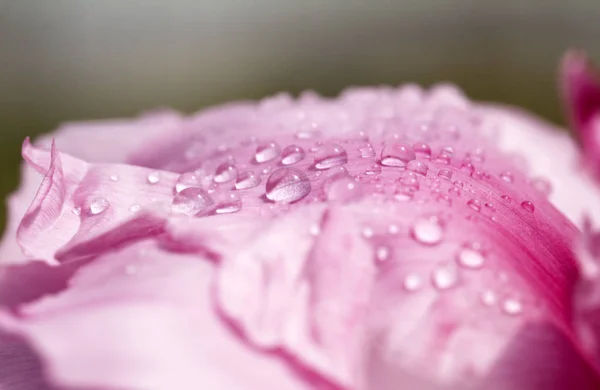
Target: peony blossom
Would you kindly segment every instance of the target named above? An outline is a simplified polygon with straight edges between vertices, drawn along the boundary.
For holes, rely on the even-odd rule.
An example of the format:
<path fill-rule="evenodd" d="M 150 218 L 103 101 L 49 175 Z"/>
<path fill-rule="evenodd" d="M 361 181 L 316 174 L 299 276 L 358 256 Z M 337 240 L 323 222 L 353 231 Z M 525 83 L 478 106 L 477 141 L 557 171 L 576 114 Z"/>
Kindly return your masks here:
<path fill-rule="evenodd" d="M 45 389 L 378 390 L 407 389 L 541 390 L 600 389 L 600 236 L 594 229 L 600 218 L 600 191 L 596 183 L 600 170 L 600 87 L 582 53 L 567 55 L 562 68 L 563 93 L 579 145 L 561 129 L 514 108 L 472 102 L 453 86 L 349 89 L 333 100 L 308 92 L 295 99 L 286 94 L 213 108 L 188 116 L 165 110 L 132 119 L 68 124 L 34 142 L 24 140 L 21 188 L 8 199 L 9 220 L 0 251 L 0 389 Z"/>

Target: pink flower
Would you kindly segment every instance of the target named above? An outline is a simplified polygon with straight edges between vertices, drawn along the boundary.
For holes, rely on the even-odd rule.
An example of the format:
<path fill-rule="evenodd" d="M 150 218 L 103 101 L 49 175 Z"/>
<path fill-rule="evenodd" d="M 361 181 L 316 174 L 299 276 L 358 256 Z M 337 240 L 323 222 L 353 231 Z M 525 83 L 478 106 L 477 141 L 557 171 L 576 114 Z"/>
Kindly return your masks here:
<path fill-rule="evenodd" d="M 295 101 L 287 95 L 215 108 L 187 117 L 171 112 L 152 113 L 133 120 L 70 124 L 33 144 L 25 140 L 22 188 L 9 199 L 8 231 L 0 249 L 0 389 L 333 389 L 356 390 L 419 389 L 596 389 L 600 384 L 600 273 L 596 259 L 600 255 L 593 223 L 600 220 L 600 193 L 596 184 L 600 121 L 600 86 L 591 77 L 582 55 L 569 55 L 563 67 L 565 91 L 582 143 L 586 164 L 581 164 L 579 149 L 565 132 L 515 109 L 470 102 L 452 86 L 439 86 L 427 91 L 411 85 L 398 88 L 351 89 L 331 101 L 307 92 Z"/>

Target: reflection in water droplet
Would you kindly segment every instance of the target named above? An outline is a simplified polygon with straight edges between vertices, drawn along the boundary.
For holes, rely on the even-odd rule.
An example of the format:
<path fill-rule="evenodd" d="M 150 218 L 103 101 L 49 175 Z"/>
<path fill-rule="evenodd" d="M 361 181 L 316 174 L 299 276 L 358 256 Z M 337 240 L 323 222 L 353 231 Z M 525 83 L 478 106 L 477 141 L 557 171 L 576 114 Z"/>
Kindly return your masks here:
<path fill-rule="evenodd" d="M 438 176 L 445 179 L 451 179 L 452 177 L 452 171 L 448 169 L 440 169 L 439 173 L 438 171 Z"/>
<path fill-rule="evenodd" d="M 502 309 L 506 314 L 515 316 L 521 314 L 523 310 L 522 303 L 515 299 L 506 299 L 502 304 Z"/>
<path fill-rule="evenodd" d="M 172 211 L 175 213 L 184 214 L 190 216 L 206 214 L 213 207 L 214 203 L 210 195 L 205 191 L 199 188 L 190 187 L 183 190 L 175 195 L 172 204 Z"/>
<path fill-rule="evenodd" d="M 250 189 L 248 188 L 253 188 L 260 184 L 261 181 L 260 176 L 256 175 L 253 171 L 244 171 L 239 173 L 235 184 L 235 188 L 239 190 Z"/>
<path fill-rule="evenodd" d="M 152 184 L 156 184 L 159 183 L 160 179 L 160 173 L 157 171 L 155 171 L 148 174 L 147 179 L 148 183 Z"/>
<path fill-rule="evenodd" d="M 462 248 L 459 252 L 457 256 L 457 263 L 465 268 L 474 269 L 479 269 L 483 266 L 485 262 L 485 258 L 483 254 L 478 250 L 471 248 Z"/>
<path fill-rule="evenodd" d="M 90 214 L 95 215 L 102 213 L 106 210 L 107 210 L 110 204 L 109 203 L 107 199 L 103 197 L 100 197 L 93 199 L 89 206 Z"/>
<path fill-rule="evenodd" d="M 472 209 L 478 212 L 481 210 L 481 204 L 479 200 L 475 199 L 470 199 L 467 203 L 468 206 Z"/>
<path fill-rule="evenodd" d="M 237 175 L 237 169 L 235 165 L 231 163 L 227 162 L 223 163 L 216 168 L 214 177 L 213 179 L 215 183 L 225 183 L 230 181 L 236 179 Z"/>
<path fill-rule="evenodd" d="M 196 174 L 192 172 L 188 172 L 180 175 L 175 185 L 175 191 L 180 192 L 186 188 L 193 187 L 200 187 L 201 185 L 200 181 Z"/>
<path fill-rule="evenodd" d="M 214 201 L 215 205 L 215 209 L 214 213 L 219 214 L 227 214 L 236 212 L 240 210 L 242 206 L 242 202 L 241 197 L 238 193 L 234 192 L 228 193 L 220 193 L 213 196 Z"/>
<path fill-rule="evenodd" d="M 445 290 L 455 286 L 458 280 L 458 273 L 456 269 L 453 265 L 447 264 L 449 265 L 442 265 L 438 266 L 433 270 L 432 275 L 432 283 L 435 288 L 439 290 Z"/>
<path fill-rule="evenodd" d="M 426 175 L 428 170 L 428 166 L 426 162 L 419 160 L 411 160 L 413 161 L 409 161 L 406 167 L 407 169 L 420 175 Z"/>
<path fill-rule="evenodd" d="M 305 158 L 305 152 L 303 148 L 297 145 L 289 145 L 283 150 L 281 163 L 284 165 L 291 165 L 299 162 Z"/>
<path fill-rule="evenodd" d="M 255 157 L 256 162 L 261 163 L 267 162 L 272 160 L 276 158 L 281 152 L 279 145 L 274 142 L 271 142 L 259 145 L 256 150 Z"/>
<path fill-rule="evenodd" d="M 422 287 L 423 283 L 422 279 L 419 275 L 415 274 L 408 274 L 404 279 L 404 280 L 403 284 L 405 289 L 410 292 L 413 292 L 418 290 Z"/>
<path fill-rule="evenodd" d="M 336 201 L 344 203 L 360 198 L 361 194 L 361 190 L 358 182 L 349 176 L 345 175 L 339 175 L 326 185 L 326 191 L 327 199 L 331 201 Z"/>
<path fill-rule="evenodd" d="M 311 190 L 311 185 L 310 181 L 302 171 L 292 168 L 281 168 L 271 174 L 266 183 L 266 197 L 271 200 L 276 202 L 289 203 L 297 201 L 307 196 Z"/>
<path fill-rule="evenodd" d="M 315 163 L 315 168 L 320 169 L 328 169 L 337 166 L 342 165 L 347 163 L 348 159 L 347 153 L 345 149 L 339 145 L 335 144 L 327 144 L 320 147 L 315 153 L 314 159 Z"/>
<path fill-rule="evenodd" d="M 514 180 L 512 173 L 507 171 L 508 172 L 504 172 L 500 173 L 500 178 L 504 181 L 508 183 L 512 183 Z"/>
<path fill-rule="evenodd" d="M 444 232 L 443 228 L 439 221 L 437 217 L 431 217 L 429 218 L 420 218 L 412 225 L 411 230 L 411 234 L 414 239 L 418 242 L 425 245 L 434 245 L 438 244 L 442 240 Z"/>
<path fill-rule="evenodd" d="M 381 163 L 386 166 L 403 167 L 410 161 L 415 159 L 416 155 L 412 147 L 406 143 L 398 142 L 394 142 L 386 145 L 383 149 L 381 153 Z"/>
<path fill-rule="evenodd" d="M 523 201 L 521 204 L 522 209 L 530 213 L 534 212 L 535 208 L 534 204 L 532 202 L 528 201 Z"/>

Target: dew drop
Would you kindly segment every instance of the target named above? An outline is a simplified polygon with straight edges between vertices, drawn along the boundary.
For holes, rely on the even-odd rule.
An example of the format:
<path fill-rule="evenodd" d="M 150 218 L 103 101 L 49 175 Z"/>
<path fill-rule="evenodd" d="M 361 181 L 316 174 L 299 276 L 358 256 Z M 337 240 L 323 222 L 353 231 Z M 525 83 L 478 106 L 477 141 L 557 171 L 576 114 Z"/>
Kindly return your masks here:
<path fill-rule="evenodd" d="M 532 202 L 528 201 L 523 201 L 521 204 L 521 208 L 530 213 L 534 212 L 535 208 L 534 204 Z"/>
<path fill-rule="evenodd" d="M 336 201 L 344 203 L 360 198 L 361 194 L 361 190 L 358 182 L 352 178 L 346 175 L 339 175 L 335 179 L 326 185 L 326 191 L 327 199 L 331 201 Z"/>
<path fill-rule="evenodd" d="M 366 168 L 365 173 L 367 175 L 377 175 L 381 173 L 382 169 L 380 165 L 376 163 L 373 164 Z"/>
<path fill-rule="evenodd" d="M 119 180 L 119 175 L 114 174 L 110 176 L 110 180 L 114 182 L 120 181 Z"/>
<path fill-rule="evenodd" d="M 411 171 L 405 171 L 398 180 L 399 183 L 405 188 L 407 188 L 413 191 L 419 190 L 420 186 L 419 180 L 417 175 Z"/>
<path fill-rule="evenodd" d="M 463 162 L 460 169 L 464 172 L 469 175 L 473 174 L 475 168 L 474 167 L 470 162 Z"/>
<path fill-rule="evenodd" d="M 503 172 L 499 175 L 502 180 L 508 183 L 513 183 L 514 179 L 514 177 L 512 173 L 507 171 L 505 172 Z"/>
<path fill-rule="evenodd" d="M 491 290 L 484 290 L 480 295 L 480 299 L 482 303 L 486 306 L 491 306 L 495 305 L 497 301 L 497 297 L 495 293 Z"/>
<path fill-rule="evenodd" d="M 459 252 L 457 256 L 457 260 L 458 264 L 465 268 L 472 269 L 478 269 L 482 268 L 485 262 L 485 258 L 483 254 L 479 251 L 475 249 L 471 248 L 462 248 Z"/>
<path fill-rule="evenodd" d="M 156 184 L 159 183 L 160 179 L 160 173 L 157 171 L 155 171 L 148 174 L 147 179 L 148 183 L 152 184 Z"/>
<path fill-rule="evenodd" d="M 433 285 L 436 289 L 441 290 L 445 290 L 455 286 L 458 280 L 458 273 L 455 267 L 451 265 L 441 265 L 436 267 L 433 271 L 431 276 Z"/>
<path fill-rule="evenodd" d="M 397 167 L 404 167 L 410 161 L 415 159 L 416 155 L 412 147 L 408 144 L 400 142 L 394 142 L 386 145 L 383 149 L 381 153 L 381 162 L 383 165 Z"/>
<path fill-rule="evenodd" d="M 183 190 L 175 195 L 171 208 L 174 213 L 183 214 L 190 216 L 206 214 L 214 205 L 213 199 L 211 197 L 207 192 L 199 188 L 190 187 Z"/>
<path fill-rule="evenodd" d="M 514 316 L 521 314 L 523 310 L 522 303 L 515 299 L 506 299 L 502 304 L 502 309 L 506 314 Z"/>
<path fill-rule="evenodd" d="M 382 262 L 386 261 L 389 257 L 389 248 L 385 246 L 381 246 L 376 249 L 376 257 L 377 261 Z"/>
<path fill-rule="evenodd" d="M 187 188 L 194 187 L 200 187 L 201 185 L 200 181 L 196 174 L 192 172 L 188 172 L 180 175 L 177 180 L 175 184 L 175 189 L 176 193 L 181 191 Z"/>
<path fill-rule="evenodd" d="M 420 175 L 426 175 L 428 170 L 428 166 L 426 162 L 419 160 L 411 160 L 413 161 L 409 161 L 406 167 L 407 169 Z"/>
<path fill-rule="evenodd" d="M 257 147 L 255 154 L 255 158 L 256 162 L 261 163 L 267 162 L 272 160 L 276 158 L 281 152 L 279 145 L 274 142 L 270 142 L 268 143 L 262 144 Z"/>
<path fill-rule="evenodd" d="M 237 169 L 235 165 L 229 162 L 225 162 L 220 165 L 216 168 L 215 173 L 213 180 L 214 182 L 219 184 L 228 182 L 237 178 Z"/>
<path fill-rule="evenodd" d="M 409 274 L 404 278 L 403 285 L 404 287 L 407 291 L 412 292 L 419 290 L 422 286 L 423 285 L 423 281 L 421 277 L 419 275 L 415 274 Z"/>
<path fill-rule="evenodd" d="M 335 144 L 327 144 L 320 147 L 315 153 L 314 159 L 315 161 L 315 168 L 320 169 L 328 169 L 333 167 L 342 165 L 346 164 L 348 160 L 348 156 L 346 150 L 339 145 Z"/>
<path fill-rule="evenodd" d="M 424 143 L 417 143 L 413 145 L 413 148 L 417 156 L 428 159 L 431 155 L 431 149 L 428 144 Z"/>
<path fill-rule="evenodd" d="M 128 210 L 133 213 L 134 213 L 138 212 L 141 208 L 142 207 L 138 204 L 134 204 L 130 206 Z"/>
<path fill-rule="evenodd" d="M 438 176 L 445 179 L 449 179 L 448 180 L 452 178 L 452 171 L 449 169 L 440 169 L 439 173 L 438 171 Z"/>
<path fill-rule="evenodd" d="M 442 152 L 437 156 L 436 161 L 436 162 L 441 163 L 446 165 L 450 164 L 451 160 L 451 154 L 450 154 L 447 152 Z"/>
<path fill-rule="evenodd" d="M 93 199 L 89 206 L 90 213 L 93 215 L 97 215 L 102 213 L 107 210 L 110 204 L 109 203 L 107 199 L 103 197 L 100 197 Z"/>
<path fill-rule="evenodd" d="M 397 225 L 393 224 L 391 224 L 388 228 L 388 233 L 394 235 L 399 233 L 399 227 Z"/>
<path fill-rule="evenodd" d="M 374 150 L 370 144 L 369 145 L 358 148 L 361 154 L 361 158 L 371 158 L 375 157 L 376 154 Z"/>
<path fill-rule="evenodd" d="M 373 229 L 371 227 L 367 226 L 368 227 L 364 227 L 362 231 L 362 236 L 365 238 L 369 238 L 373 237 L 374 233 Z"/>
<path fill-rule="evenodd" d="M 502 195 L 501 198 L 502 199 L 508 203 L 512 202 L 511 201 L 511 197 L 507 195 Z"/>
<path fill-rule="evenodd" d="M 260 176 L 256 175 L 253 171 L 244 171 L 239 173 L 234 187 L 238 190 L 242 190 L 246 189 L 253 188 L 259 185 L 261 181 Z"/>
<path fill-rule="evenodd" d="M 311 190 L 311 185 L 310 181 L 302 171 L 292 168 L 281 168 L 271 174 L 266 183 L 266 197 L 270 200 L 283 203 L 289 203 L 297 201 L 307 196 Z"/>
<path fill-rule="evenodd" d="M 289 145 L 283 150 L 281 163 L 284 165 L 290 165 L 295 164 L 299 162 L 305 158 L 305 152 L 303 148 L 297 145 Z"/>
<path fill-rule="evenodd" d="M 464 183 L 462 181 L 458 180 L 457 180 L 453 182 L 453 184 L 455 187 L 462 188 L 464 187 Z"/>
<path fill-rule="evenodd" d="M 242 201 L 241 197 L 238 193 L 232 192 L 230 193 L 220 193 L 214 196 L 213 196 L 215 204 L 215 214 L 226 214 L 233 213 L 239 211 L 242 207 Z"/>
<path fill-rule="evenodd" d="M 444 234 L 443 228 L 439 221 L 437 217 L 432 217 L 428 218 L 420 218 L 412 225 L 411 230 L 411 234 L 414 239 L 418 242 L 425 245 L 435 245 L 441 242 Z"/>
<path fill-rule="evenodd" d="M 321 231 L 321 229 L 319 225 L 315 223 L 316 224 L 312 224 L 309 228 L 309 233 L 310 235 L 315 237 L 319 235 Z"/>
<path fill-rule="evenodd" d="M 479 200 L 475 199 L 470 199 L 467 203 L 468 206 L 472 209 L 478 212 L 481 210 L 481 204 Z"/>

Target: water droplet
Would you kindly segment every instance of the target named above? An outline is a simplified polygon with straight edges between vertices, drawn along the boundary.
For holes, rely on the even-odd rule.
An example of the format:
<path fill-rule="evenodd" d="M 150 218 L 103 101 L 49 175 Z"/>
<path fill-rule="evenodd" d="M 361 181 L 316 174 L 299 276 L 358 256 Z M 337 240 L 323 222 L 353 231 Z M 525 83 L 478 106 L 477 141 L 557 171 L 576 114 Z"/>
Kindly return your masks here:
<path fill-rule="evenodd" d="M 486 290 L 481 293 L 480 298 L 481 302 L 486 306 L 492 306 L 496 304 L 497 300 L 496 294 L 491 290 Z"/>
<path fill-rule="evenodd" d="M 180 192 L 186 188 L 195 187 L 200 187 L 201 185 L 200 181 L 196 174 L 192 172 L 188 172 L 180 175 L 177 180 L 175 186 L 175 191 Z"/>
<path fill-rule="evenodd" d="M 172 211 L 175 213 L 184 214 L 190 216 L 206 214 L 213 206 L 214 203 L 210 195 L 205 191 L 199 188 L 192 188 L 187 188 L 176 194 L 172 203 Z"/>
<path fill-rule="evenodd" d="M 138 204 L 134 204 L 130 206 L 128 210 L 133 213 L 138 212 L 141 208 L 142 207 Z"/>
<path fill-rule="evenodd" d="M 452 187 L 448 189 L 448 193 L 449 193 L 456 196 L 460 196 L 461 193 L 459 189 L 455 187 Z"/>
<path fill-rule="evenodd" d="M 160 179 L 160 174 L 158 171 L 154 171 L 150 173 L 149 173 L 147 177 L 147 179 L 148 183 L 152 184 L 156 184 L 159 183 Z"/>
<path fill-rule="evenodd" d="M 510 172 L 506 171 L 508 172 L 503 172 L 499 175 L 501 179 L 508 183 L 513 183 L 514 179 L 514 177 L 511 172 Z"/>
<path fill-rule="evenodd" d="M 460 169 L 464 172 L 470 175 L 473 173 L 475 168 L 474 167 L 470 162 L 463 162 Z"/>
<path fill-rule="evenodd" d="M 79 216 L 81 215 L 81 207 L 73 207 L 75 208 L 71 208 L 73 209 L 71 210 L 74 215 Z"/>
<path fill-rule="evenodd" d="M 411 190 L 415 191 L 419 189 L 420 188 L 420 184 L 417 175 L 411 171 L 405 171 L 397 181 L 405 188 L 411 189 Z"/>
<path fill-rule="evenodd" d="M 386 145 L 383 149 L 381 153 L 381 163 L 386 166 L 403 167 L 410 161 L 415 159 L 416 155 L 412 147 L 405 143 L 399 142 L 395 142 Z"/>
<path fill-rule="evenodd" d="M 442 241 L 444 231 L 437 217 L 431 217 L 429 218 L 420 218 L 412 225 L 411 230 L 411 234 L 413 238 L 417 241 L 422 244 L 429 245 L 435 245 Z"/>
<path fill-rule="evenodd" d="M 110 205 L 107 199 L 103 197 L 100 197 L 96 198 L 90 203 L 89 208 L 91 214 L 93 215 L 97 215 L 104 212 L 104 211 L 108 209 L 109 205 Z"/>
<path fill-rule="evenodd" d="M 374 233 L 373 229 L 371 227 L 367 226 L 368 227 L 364 227 L 362 231 L 362 236 L 365 238 L 369 238 L 373 237 Z"/>
<path fill-rule="evenodd" d="M 314 159 L 315 161 L 315 168 L 320 169 L 328 169 L 337 166 L 342 165 L 347 163 L 348 159 L 347 153 L 344 148 L 339 145 L 335 144 L 327 144 L 320 147 L 315 153 Z"/>
<path fill-rule="evenodd" d="M 484 266 L 485 261 L 485 257 L 480 251 L 473 248 L 462 248 L 458 253 L 457 257 L 457 261 L 459 265 L 463 266 L 464 268 L 475 269 L 479 269 Z"/>
<path fill-rule="evenodd" d="M 311 184 L 308 178 L 302 171 L 292 168 L 281 168 L 271 174 L 266 183 L 266 197 L 271 200 L 276 202 L 289 203 L 297 201 L 303 198 L 309 194 L 311 190 Z"/>
<path fill-rule="evenodd" d="M 552 190 L 552 186 L 550 182 L 547 180 L 543 178 L 536 178 L 532 179 L 531 184 L 534 188 L 543 194 L 547 196 L 551 194 Z"/>
<path fill-rule="evenodd" d="M 377 175 L 381 173 L 382 169 L 380 165 L 376 163 L 375 163 L 371 165 L 365 170 L 365 174 L 368 175 Z"/>
<path fill-rule="evenodd" d="M 439 173 L 438 171 L 438 176 L 445 179 L 451 179 L 452 177 L 452 171 L 449 169 L 440 169 Z"/>
<path fill-rule="evenodd" d="M 511 201 L 511 197 L 507 195 L 502 195 L 501 198 L 502 199 L 508 203 L 512 202 Z"/>
<path fill-rule="evenodd" d="M 371 145 L 369 143 L 369 145 L 358 148 L 361 154 L 361 158 L 371 158 L 375 157 L 375 152 Z"/>
<path fill-rule="evenodd" d="M 110 180 L 114 182 L 120 181 L 119 180 L 119 175 L 114 174 L 110 176 Z"/>
<path fill-rule="evenodd" d="M 468 206 L 472 209 L 478 212 L 481 210 L 481 204 L 479 200 L 475 199 L 470 199 L 467 203 Z"/>
<path fill-rule="evenodd" d="M 389 257 L 389 248 L 385 246 L 381 246 L 376 249 L 376 257 L 377 261 L 382 262 L 386 261 Z"/>
<path fill-rule="evenodd" d="M 256 150 L 255 157 L 256 162 L 261 163 L 267 162 L 272 160 L 276 158 L 281 152 L 280 147 L 274 142 L 271 142 L 259 145 Z"/>
<path fill-rule="evenodd" d="M 419 160 L 411 160 L 413 161 L 409 161 L 406 167 L 407 169 L 420 175 L 426 175 L 428 170 L 428 166 L 426 162 Z"/>
<path fill-rule="evenodd" d="M 335 179 L 326 185 L 326 191 L 327 199 L 331 201 L 338 201 L 343 203 L 360 198 L 361 194 L 361 190 L 358 182 L 352 178 L 346 175 L 338 175 Z"/>
<path fill-rule="evenodd" d="M 489 203 L 485 203 L 484 205 L 486 209 L 492 212 L 495 212 L 496 210 L 496 209 L 493 204 Z"/>
<path fill-rule="evenodd" d="M 388 233 L 394 235 L 399 233 L 399 227 L 397 225 L 393 224 L 391 224 L 388 228 Z"/>
<path fill-rule="evenodd" d="M 445 204 L 449 206 L 451 206 L 452 202 L 452 200 L 450 196 L 449 195 L 445 195 L 439 194 L 436 198 L 436 200 L 440 203 Z"/>
<path fill-rule="evenodd" d="M 464 187 L 464 183 L 462 181 L 458 180 L 457 180 L 453 182 L 453 185 L 459 188 L 463 188 Z"/>
<path fill-rule="evenodd" d="M 312 224 L 309 228 L 309 234 L 312 236 L 318 236 L 320 233 L 321 229 L 319 225 L 315 223 L 316 224 Z"/>
<path fill-rule="evenodd" d="M 445 290 L 455 286 L 458 281 L 458 273 L 455 267 L 449 264 L 447 265 L 442 265 L 438 266 L 433 270 L 432 275 L 432 282 L 434 287 L 439 290 Z"/>
<path fill-rule="evenodd" d="M 428 144 L 424 143 L 417 143 L 413 145 L 413 148 L 417 156 L 428 159 L 431 155 L 431 149 Z"/>
<path fill-rule="evenodd" d="M 412 292 L 419 290 L 422 286 L 423 282 L 421 277 L 419 275 L 415 274 L 408 274 L 404 279 L 403 283 L 404 287 L 407 291 Z"/>
<path fill-rule="evenodd" d="M 241 197 L 238 193 L 232 192 L 228 193 L 220 193 L 214 196 L 213 197 L 215 205 L 215 214 L 227 214 L 236 212 L 240 210 L 242 206 L 242 202 Z"/>
<path fill-rule="evenodd" d="M 466 154 L 466 155 L 469 160 L 476 162 L 483 162 L 485 157 L 484 154 L 483 150 L 479 148 L 476 149 Z"/>
<path fill-rule="evenodd" d="M 259 185 L 261 181 L 260 176 L 256 175 L 253 171 L 244 171 L 239 173 L 235 184 L 235 188 L 239 190 L 250 189 L 248 188 L 253 188 Z"/>
<path fill-rule="evenodd" d="M 534 212 L 535 208 L 534 204 L 532 202 L 528 201 L 523 201 L 521 204 L 522 209 L 530 213 Z"/>
<path fill-rule="evenodd" d="M 436 161 L 436 162 L 441 163 L 446 165 L 450 164 L 451 160 L 451 154 L 449 154 L 446 152 L 442 152 L 437 156 Z"/>
<path fill-rule="evenodd" d="M 502 304 L 502 308 L 503 310 L 506 314 L 515 316 L 521 314 L 523 310 L 522 303 L 515 299 L 506 299 Z"/>
<path fill-rule="evenodd" d="M 220 165 L 216 168 L 214 177 L 213 179 L 215 183 L 225 183 L 230 181 L 236 179 L 237 175 L 237 170 L 236 166 L 229 162 L 225 162 Z"/>
<path fill-rule="evenodd" d="M 297 145 L 289 145 L 283 150 L 281 163 L 284 165 L 291 165 L 299 162 L 305 158 L 305 152 L 303 148 Z"/>

